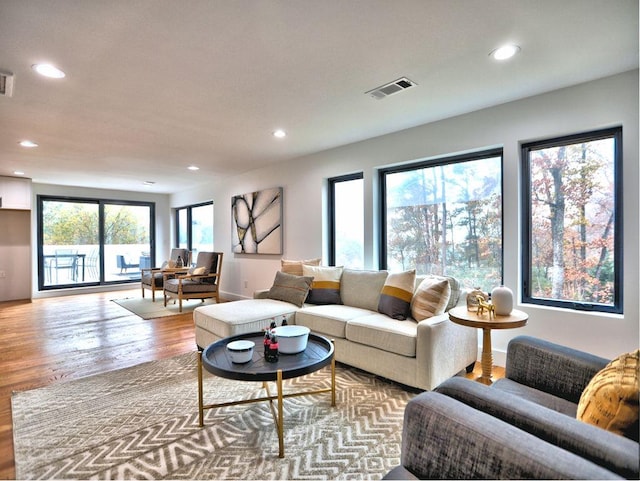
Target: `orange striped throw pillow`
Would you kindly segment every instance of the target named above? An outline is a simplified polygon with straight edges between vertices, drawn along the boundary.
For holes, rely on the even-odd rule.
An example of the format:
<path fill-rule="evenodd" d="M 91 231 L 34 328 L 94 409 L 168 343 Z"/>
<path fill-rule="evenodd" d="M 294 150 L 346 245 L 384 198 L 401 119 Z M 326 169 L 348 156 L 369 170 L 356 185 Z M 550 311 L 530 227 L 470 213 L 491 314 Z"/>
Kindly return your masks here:
<path fill-rule="evenodd" d="M 302 265 L 303 275 L 313 277 L 313 281 L 306 302 L 317 305 L 336 304 L 342 304 L 340 296 L 340 283 L 343 270 L 343 266 L 336 267 L 312 266 L 304 264 Z"/>
<path fill-rule="evenodd" d="M 390 273 L 387 278 L 381 292 L 379 300 L 378 311 L 394 319 L 401 320 L 406 320 L 410 313 L 410 306 L 412 298 L 416 272 L 414 268 L 400 273 Z"/>
<path fill-rule="evenodd" d="M 451 293 L 451 288 L 448 279 L 427 277 L 420 284 L 416 290 L 411 305 L 411 313 L 413 318 L 417 321 L 419 321 L 444 313 L 449 301 Z"/>

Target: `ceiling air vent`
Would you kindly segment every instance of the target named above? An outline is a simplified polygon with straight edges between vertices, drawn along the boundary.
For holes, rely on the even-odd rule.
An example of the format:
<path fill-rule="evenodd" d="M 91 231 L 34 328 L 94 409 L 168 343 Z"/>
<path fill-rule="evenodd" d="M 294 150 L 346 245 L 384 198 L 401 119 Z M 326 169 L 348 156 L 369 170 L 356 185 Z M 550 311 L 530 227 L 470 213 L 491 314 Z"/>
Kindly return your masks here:
<path fill-rule="evenodd" d="M 403 77 L 394 81 L 366 92 L 366 94 L 374 98 L 379 100 L 389 96 L 403 91 L 417 85 L 416 83 L 405 77 Z"/>
<path fill-rule="evenodd" d="M 13 84 L 14 78 L 13 74 L 5 72 L 0 71 L 0 96 L 4 96 L 11 97 L 13 92 Z"/>

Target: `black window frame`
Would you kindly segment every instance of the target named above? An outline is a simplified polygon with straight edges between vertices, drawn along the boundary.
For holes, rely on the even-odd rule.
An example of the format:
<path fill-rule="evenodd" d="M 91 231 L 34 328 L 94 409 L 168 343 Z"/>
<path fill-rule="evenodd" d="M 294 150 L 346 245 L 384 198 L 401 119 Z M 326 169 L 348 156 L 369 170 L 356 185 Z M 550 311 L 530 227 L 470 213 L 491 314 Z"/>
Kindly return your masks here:
<path fill-rule="evenodd" d="M 499 156 L 500 160 L 501 178 L 500 182 L 501 198 L 501 245 L 502 245 L 500 262 L 501 266 L 500 278 L 502 283 L 504 280 L 504 201 L 504 151 L 503 147 L 495 147 L 461 154 L 446 156 L 442 156 L 426 160 L 393 166 L 380 169 L 378 171 L 379 200 L 378 205 L 380 225 L 379 234 L 379 269 L 387 269 L 387 208 L 386 204 L 387 196 L 387 191 L 385 179 L 385 175 L 458 163 L 480 160 Z"/>
<path fill-rule="evenodd" d="M 356 180 L 364 180 L 364 172 L 356 172 L 354 173 L 328 178 L 328 211 L 329 233 L 328 265 L 334 266 L 336 259 L 336 227 L 335 223 L 336 217 L 336 212 L 335 185 L 342 182 L 346 182 Z"/>
<path fill-rule="evenodd" d="M 179 247 L 180 243 L 180 230 L 179 215 L 180 211 L 186 211 L 187 233 L 187 248 L 191 253 L 193 250 L 193 243 L 192 220 L 192 209 L 204 206 L 211 205 L 213 208 L 214 202 L 212 201 L 207 201 L 196 204 L 176 208 L 174 214 L 175 226 L 174 247 Z M 195 259 L 192 259 L 192 263 L 195 263 Z"/>
<path fill-rule="evenodd" d="M 521 203 L 521 211 L 522 215 L 521 228 L 522 241 L 521 266 L 522 277 L 521 281 L 522 297 L 523 304 L 530 304 L 574 310 L 619 314 L 623 314 L 623 217 L 622 126 L 590 131 L 524 143 L 521 146 L 521 168 L 522 172 Z M 614 138 L 614 245 L 613 249 L 614 271 L 614 301 L 612 305 L 533 297 L 531 291 L 532 265 L 532 247 L 531 236 L 533 229 L 531 215 L 531 181 L 529 153 L 533 150 L 537 150 L 605 139 Z"/>

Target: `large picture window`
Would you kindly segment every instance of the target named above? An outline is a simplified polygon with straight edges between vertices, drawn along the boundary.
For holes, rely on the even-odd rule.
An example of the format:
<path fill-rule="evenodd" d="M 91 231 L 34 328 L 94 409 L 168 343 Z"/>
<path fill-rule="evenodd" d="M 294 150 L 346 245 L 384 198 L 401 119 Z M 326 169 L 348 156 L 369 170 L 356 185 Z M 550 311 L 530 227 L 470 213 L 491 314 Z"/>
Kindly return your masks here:
<path fill-rule="evenodd" d="M 355 269 L 364 269 L 364 185 L 362 172 L 329 179 L 329 208 L 330 238 L 329 261 L 330 265 L 337 265 Z"/>
<path fill-rule="evenodd" d="M 39 288 L 43 290 L 84 285 L 95 285 L 135 281 L 140 279 L 140 268 L 148 264 L 153 255 L 154 223 L 154 203 L 38 196 L 38 258 Z"/>
<path fill-rule="evenodd" d="M 456 277 L 465 287 L 478 287 L 487 292 L 502 282 L 502 150 L 492 150 L 479 153 L 442 159 L 380 170 L 382 211 L 381 268 L 397 271 L 415 268 L 418 274 L 448 275 Z"/>
<path fill-rule="evenodd" d="M 622 313 L 622 245 L 620 241 L 622 212 L 621 151 L 622 129 L 617 128 L 592 132 L 526 144 L 522 146 L 522 156 L 524 179 L 523 196 L 523 237 L 525 244 L 523 259 L 523 302 L 576 309 Z"/>
<path fill-rule="evenodd" d="M 214 247 L 213 234 L 213 219 L 214 215 L 213 202 L 199 204 L 176 209 L 176 247 L 188 249 L 191 253 L 192 262 L 196 261 L 198 252 L 203 251 L 213 251 Z"/>

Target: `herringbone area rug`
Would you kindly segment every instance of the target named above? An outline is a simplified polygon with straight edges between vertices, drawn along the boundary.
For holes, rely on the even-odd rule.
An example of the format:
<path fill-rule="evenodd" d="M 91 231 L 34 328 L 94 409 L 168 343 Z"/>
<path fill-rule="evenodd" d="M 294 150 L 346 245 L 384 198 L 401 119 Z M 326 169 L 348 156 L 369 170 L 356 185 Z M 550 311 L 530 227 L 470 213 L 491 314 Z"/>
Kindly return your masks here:
<path fill-rule="evenodd" d="M 331 408 L 329 393 L 285 399 L 284 404 L 285 459 L 278 458 L 277 434 L 268 404 L 263 402 L 206 411 L 205 428 L 198 427 L 196 352 L 31 391 L 14 393 L 12 403 L 16 472 L 18 479 L 379 479 L 399 462 L 404 406 L 415 394 L 392 383 L 341 365 L 337 366 L 337 407 Z M 238 382 L 207 375 L 205 381 L 205 403 L 263 396 L 261 383 Z M 285 382 L 285 391 L 329 387 L 329 369 Z"/>

